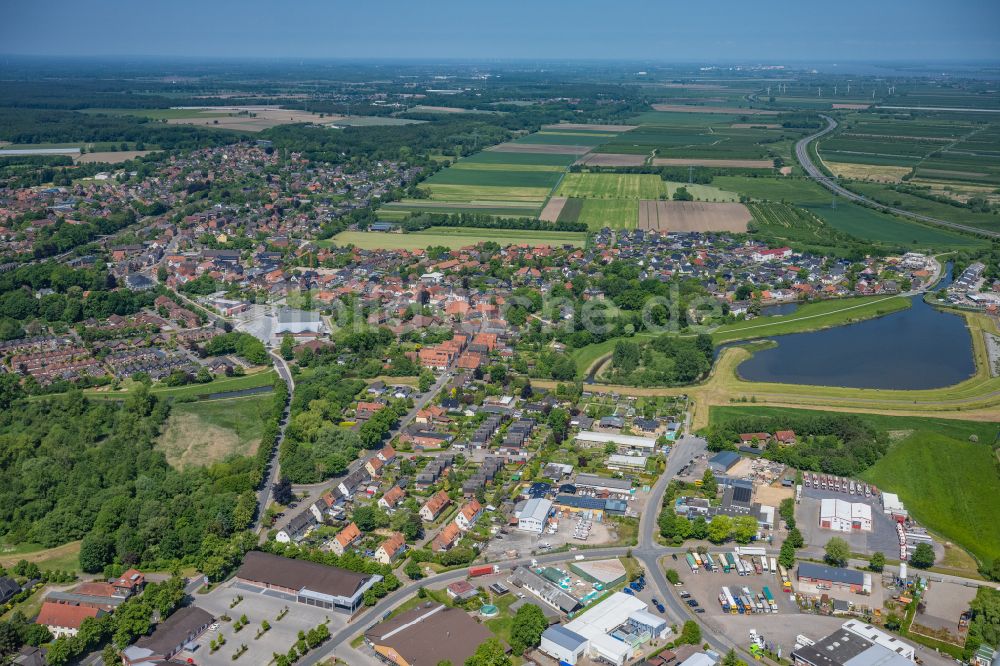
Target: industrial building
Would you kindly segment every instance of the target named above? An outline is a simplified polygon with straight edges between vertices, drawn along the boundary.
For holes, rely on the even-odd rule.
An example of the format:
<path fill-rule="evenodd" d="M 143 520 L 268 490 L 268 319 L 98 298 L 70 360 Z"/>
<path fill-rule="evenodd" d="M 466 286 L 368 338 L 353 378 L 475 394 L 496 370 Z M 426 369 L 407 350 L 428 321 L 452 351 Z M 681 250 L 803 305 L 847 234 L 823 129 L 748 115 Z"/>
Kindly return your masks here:
<path fill-rule="evenodd" d="M 882 492 L 881 497 L 884 513 L 894 517 L 907 517 L 908 513 L 903 504 L 899 499 L 898 495 L 894 493 Z"/>
<path fill-rule="evenodd" d="M 616 444 L 620 452 L 632 451 L 649 454 L 655 452 L 657 446 L 656 439 L 622 434 L 591 431 L 582 431 L 576 436 L 576 440 L 579 445 L 585 447 L 603 446 L 609 443 Z"/>
<path fill-rule="evenodd" d="M 574 665 L 583 654 L 591 658 L 620 666 L 633 658 L 636 648 L 653 638 L 663 638 L 669 630 L 666 619 L 646 611 L 646 603 L 635 597 L 617 591 L 595 607 L 562 627 L 550 627 L 542 634 L 541 651 L 567 664 Z"/>
<path fill-rule="evenodd" d="M 823 528 L 841 532 L 872 531 L 872 511 L 870 505 L 858 502 L 848 502 L 844 500 L 832 498 L 821 499 L 821 505 L 819 519 L 819 526 Z"/>
<path fill-rule="evenodd" d="M 627 509 L 627 501 L 586 496 L 570 495 L 558 495 L 555 500 L 555 505 L 559 510 L 581 515 L 588 520 L 601 523 L 605 514 L 619 516 L 625 516 Z"/>
<path fill-rule="evenodd" d="M 524 566 L 514 568 L 507 582 L 525 589 L 553 608 L 567 614 L 576 611 L 582 607 L 580 600 L 568 592 L 564 590 L 557 584 L 545 578 L 529 568 Z"/>
<path fill-rule="evenodd" d="M 446 660 L 454 664 L 464 664 L 466 659 L 472 656 L 479 645 L 493 636 L 491 631 L 461 610 L 430 602 L 374 625 L 364 633 L 365 641 L 384 661 L 402 666 L 439 663 Z"/>
<path fill-rule="evenodd" d="M 844 624 L 842 628 L 812 645 L 796 648 L 791 654 L 793 662 L 796 666 L 910 666 L 914 659 L 914 648 L 901 640 L 884 633 L 869 625 L 853 620 Z"/>
<path fill-rule="evenodd" d="M 579 474 L 574 482 L 578 490 L 587 490 L 600 493 L 605 492 L 611 494 L 630 495 L 632 490 L 632 485 L 631 481 L 627 479 L 602 477 L 592 474 Z"/>
<path fill-rule="evenodd" d="M 802 562 L 798 564 L 797 577 L 799 581 L 815 585 L 818 589 L 831 589 L 848 590 L 854 593 L 870 594 L 872 590 L 872 574 L 850 569 L 838 568 L 807 562 Z"/>
<path fill-rule="evenodd" d="M 542 498 L 532 498 L 526 502 L 518 517 L 518 524 L 517 529 L 525 532 L 542 533 L 545 528 L 549 514 L 551 513 L 553 504 L 550 500 Z"/>
<path fill-rule="evenodd" d="M 727 474 L 740 460 L 739 454 L 733 451 L 722 451 L 713 456 L 708 462 L 709 466 L 715 474 Z"/>
<path fill-rule="evenodd" d="M 241 583 L 271 591 L 292 601 L 344 613 L 352 613 L 363 604 L 363 593 L 383 578 L 378 574 L 364 574 L 302 560 L 287 558 L 258 551 L 247 552 L 242 564 L 236 573 L 236 579 Z"/>

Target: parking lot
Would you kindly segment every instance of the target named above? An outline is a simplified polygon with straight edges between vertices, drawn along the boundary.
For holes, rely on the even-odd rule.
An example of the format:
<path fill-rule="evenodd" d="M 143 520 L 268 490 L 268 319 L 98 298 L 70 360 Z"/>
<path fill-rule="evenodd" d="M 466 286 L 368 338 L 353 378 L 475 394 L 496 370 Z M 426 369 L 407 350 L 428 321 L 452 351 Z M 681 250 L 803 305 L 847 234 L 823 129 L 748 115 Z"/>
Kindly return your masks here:
<path fill-rule="evenodd" d="M 880 552 L 891 558 L 898 558 L 899 542 L 894 521 L 884 513 L 879 500 L 840 492 L 810 488 L 803 488 L 802 501 L 796 508 L 797 525 L 809 546 L 822 548 L 832 537 L 840 537 L 850 545 L 852 552 L 865 554 Z M 821 528 L 819 522 L 821 499 L 832 498 L 867 504 L 872 507 L 872 528 L 870 532 L 856 531 L 850 533 Z"/>
<path fill-rule="evenodd" d="M 722 609 L 718 599 L 722 586 L 729 587 L 732 593 L 736 595 L 736 590 L 746 586 L 756 594 L 761 593 L 764 586 L 768 587 L 778 606 L 778 613 L 763 613 L 752 615 L 761 625 L 776 621 L 782 615 L 798 613 L 798 608 L 794 601 L 789 600 L 788 593 L 782 593 L 781 579 L 775 574 L 740 576 L 734 571 L 728 574 L 723 571 L 711 572 L 702 569 L 696 574 L 691 573 L 681 555 L 676 562 L 669 558 L 665 562 L 667 567 L 676 569 L 680 575 L 683 585 L 674 588 L 675 594 L 685 590 L 705 611 L 702 618 L 730 615 Z"/>
<path fill-rule="evenodd" d="M 713 573 L 703 570 L 696 574 L 692 574 L 680 556 L 677 562 L 668 557 L 663 560 L 663 567 L 676 569 L 680 575 L 682 583 L 680 587 L 672 587 L 671 593 L 679 598 L 682 591 L 686 592 L 706 611 L 698 616 L 709 628 L 744 646 L 749 645 L 749 631 L 754 628 L 773 649 L 780 647 L 786 657 L 794 646 L 796 636 L 802 633 L 816 640 L 843 625 L 844 618 L 827 617 L 802 613 L 787 593 L 781 593 L 781 580 L 774 574 L 740 576 L 734 572 L 727 574 L 722 571 Z M 724 585 L 732 590 L 745 586 L 759 594 L 766 585 L 773 594 L 779 610 L 777 614 L 772 613 L 745 615 L 734 615 L 724 612 L 717 598 Z"/>
<path fill-rule="evenodd" d="M 220 666 L 233 663 L 232 655 L 244 644 L 249 648 L 240 661 L 250 663 L 267 663 L 273 653 L 285 653 L 296 642 L 299 630 L 307 631 L 328 620 L 329 632 L 334 633 L 346 625 L 347 616 L 291 601 L 281 596 L 259 593 L 246 586 L 237 586 L 230 582 L 217 587 L 208 594 L 195 596 L 195 604 L 215 616 L 219 625 L 217 629 L 206 631 L 197 641 L 196 650 L 182 652 L 179 657 L 183 662 L 190 658 L 197 663 L 209 666 Z M 210 648 L 210 641 L 224 635 L 226 643 L 213 654 Z M 249 622 L 238 633 L 234 629 L 232 624 L 245 614 Z M 255 638 L 265 619 L 270 625 L 270 630 Z M 244 599 L 234 607 L 229 606 L 241 594 Z M 281 620 L 276 620 L 286 607 L 288 611 Z M 223 621 L 221 616 L 229 616 L 231 621 Z"/>

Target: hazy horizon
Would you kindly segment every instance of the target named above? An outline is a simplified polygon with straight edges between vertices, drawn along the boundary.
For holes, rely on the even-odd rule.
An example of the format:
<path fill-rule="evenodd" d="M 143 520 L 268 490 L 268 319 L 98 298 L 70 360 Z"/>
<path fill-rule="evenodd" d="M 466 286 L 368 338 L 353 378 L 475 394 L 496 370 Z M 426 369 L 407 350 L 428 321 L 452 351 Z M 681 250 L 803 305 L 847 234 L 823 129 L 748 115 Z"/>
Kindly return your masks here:
<path fill-rule="evenodd" d="M 625 0 L 612 7 L 592 0 L 569 3 L 506 2 L 498 12 L 493 5 L 445 0 L 424 4 L 382 0 L 360 6 L 308 0 L 280 7 L 266 0 L 197 2 L 186 0 L 148 5 L 112 0 L 96 5 L 57 0 L 44 4 L 23 0 L 8 0 L 0 5 L 0 19 L 6 27 L 2 51 L 8 56 L 242 59 L 540 61 L 589 61 L 754 64 L 871 63 L 990 63 L 1000 61 L 1000 3 L 960 0 L 946 4 L 931 0 L 873 3 L 844 0 L 827 14 L 814 7 L 771 0 L 751 5 L 733 2 L 684 6 Z"/>

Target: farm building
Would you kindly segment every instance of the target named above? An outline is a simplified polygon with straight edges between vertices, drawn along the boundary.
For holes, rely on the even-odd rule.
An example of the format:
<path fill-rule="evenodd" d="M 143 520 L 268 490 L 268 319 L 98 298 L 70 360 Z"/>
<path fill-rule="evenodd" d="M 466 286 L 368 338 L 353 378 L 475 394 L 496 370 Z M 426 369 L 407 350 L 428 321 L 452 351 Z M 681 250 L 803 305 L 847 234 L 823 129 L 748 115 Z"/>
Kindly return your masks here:
<path fill-rule="evenodd" d="M 801 582 L 810 583 L 821 589 L 832 589 L 849 590 L 850 592 L 870 594 L 872 589 L 872 582 L 870 574 L 855 570 L 838 568 L 807 562 L 803 562 L 798 564 L 797 579 Z"/>
<path fill-rule="evenodd" d="M 532 498 L 526 502 L 518 517 L 518 530 L 540 534 L 545 528 L 549 514 L 553 506 L 551 501 L 543 498 Z"/>
<path fill-rule="evenodd" d="M 872 513 L 870 505 L 862 503 L 850 502 L 833 498 L 821 499 L 821 505 L 819 519 L 819 526 L 823 528 L 841 532 L 872 531 Z"/>
<path fill-rule="evenodd" d="M 606 588 L 613 587 L 625 581 L 627 572 L 624 566 L 618 558 L 604 560 L 573 562 L 569 563 L 569 569 L 586 581 L 600 584 Z"/>

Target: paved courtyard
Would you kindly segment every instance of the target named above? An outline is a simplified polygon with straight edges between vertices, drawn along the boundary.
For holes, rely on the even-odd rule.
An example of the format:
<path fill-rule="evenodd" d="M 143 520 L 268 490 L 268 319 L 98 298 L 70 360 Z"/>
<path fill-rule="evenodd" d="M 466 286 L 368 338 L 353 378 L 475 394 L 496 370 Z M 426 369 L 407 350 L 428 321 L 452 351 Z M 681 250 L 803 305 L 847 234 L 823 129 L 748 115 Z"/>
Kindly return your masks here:
<path fill-rule="evenodd" d="M 208 666 L 221 666 L 225 664 L 265 664 L 270 662 L 272 653 L 285 653 L 296 642 L 299 630 L 307 631 L 328 620 L 331 635 L 346 625 L 346 616 L 295 602 L 275 593 L 260 593 L 249 587 L 230 582 L 217 587 L 207 595 L 195 595 L 195 604 L 219 618 L 228 614 L 232 621 L 217 620 L 220 627 L 215 631 L 209 630 L 197 640 L 197 650 L 181 652 L 180 660 L 193 659 L 195 663 Z M 210 641 L 224 635 L 226 643 L 213 654 L 210 649 Z M 234 631 L 233 623 L 245 614 L 249 623 L 238 632 Z M 232 656 L 244 644 L 249 648 L 241 658 L 234 662 Z M 264 619 L 270 624 L 271 629 L 255 639 Z M 234 607 L 229 606 L 241 594 L 244 599 Z M 286 607 L 289 611 L 280 621 L 276 618 Z"/>

